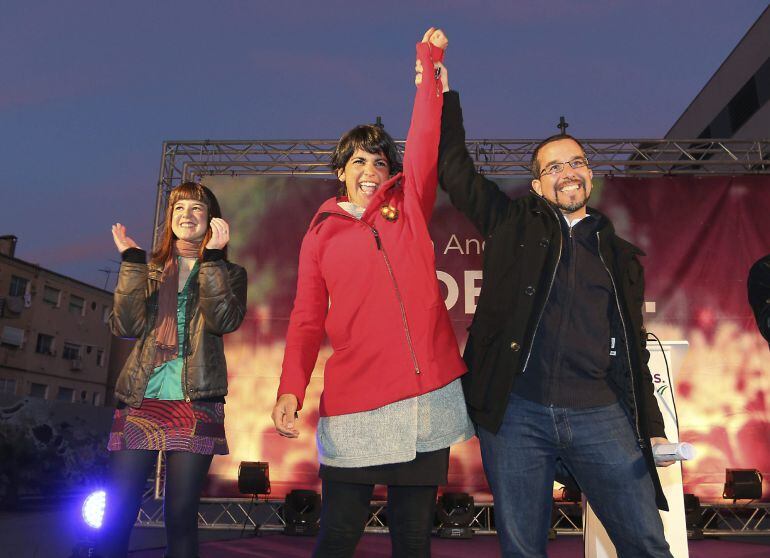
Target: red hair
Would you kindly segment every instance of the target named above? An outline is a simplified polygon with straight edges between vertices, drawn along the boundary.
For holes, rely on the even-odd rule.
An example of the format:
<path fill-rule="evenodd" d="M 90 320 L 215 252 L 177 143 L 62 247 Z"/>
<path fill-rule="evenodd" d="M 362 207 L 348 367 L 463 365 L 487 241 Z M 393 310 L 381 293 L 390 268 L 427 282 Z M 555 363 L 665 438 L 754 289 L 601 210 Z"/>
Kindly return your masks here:
<path fill-rule="evenodd" d="M 221 218 L 221 210 L 218 202 L 212 191 L 198 182 L 187 181 L 171 190 L 165 213 L 165 225 L 161 240 L 152 254 L 151 261 L 157 265 L 164 266 L 173 253 L 173 244 L 176 237 L 172 229 L 172 214 L 174 205 L 181 200 L 194 200 L 202 202 L 207 208 L 207 229 L 199 250 L 199 258 L 201 258 L 205 247 L 211 237 L 211 230 L 209 223 L 212 218 Z M 223 249 L 227 259 L 227 245 Z"/>

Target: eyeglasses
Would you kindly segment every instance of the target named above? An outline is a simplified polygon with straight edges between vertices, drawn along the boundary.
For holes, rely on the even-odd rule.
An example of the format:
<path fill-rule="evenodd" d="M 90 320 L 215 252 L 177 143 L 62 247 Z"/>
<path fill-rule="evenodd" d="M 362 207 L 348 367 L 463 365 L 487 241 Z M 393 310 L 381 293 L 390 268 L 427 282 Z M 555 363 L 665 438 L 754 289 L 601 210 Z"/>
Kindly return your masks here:
<path fill-rule="evenodd" d="M 584 158 L 577 158 L 570 161 L 565 162 L 561 163 L 554 163 L 548 166 L 540 172 L 540 176 L 547 174 L 549 175 L 562 173 L 565 165 L 569 165 L 573 169 L 577 169 L 589 166 L 588 165 L 588 160 Z"/>

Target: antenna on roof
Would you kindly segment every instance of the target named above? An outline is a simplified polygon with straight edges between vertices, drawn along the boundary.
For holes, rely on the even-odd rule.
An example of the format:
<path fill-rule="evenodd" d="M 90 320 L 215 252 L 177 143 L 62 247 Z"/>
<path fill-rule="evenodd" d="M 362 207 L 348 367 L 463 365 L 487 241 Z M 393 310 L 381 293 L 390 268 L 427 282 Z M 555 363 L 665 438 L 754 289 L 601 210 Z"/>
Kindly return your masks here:
<path fill-rule="evenodd" d="M 105 278 L 104 290 L 107 290 L 107 288 L 111 275 L 118 272 L 116 270 L 109 268 L 101 268 L 97 271 L 105 273 L 106 277 Z"/>

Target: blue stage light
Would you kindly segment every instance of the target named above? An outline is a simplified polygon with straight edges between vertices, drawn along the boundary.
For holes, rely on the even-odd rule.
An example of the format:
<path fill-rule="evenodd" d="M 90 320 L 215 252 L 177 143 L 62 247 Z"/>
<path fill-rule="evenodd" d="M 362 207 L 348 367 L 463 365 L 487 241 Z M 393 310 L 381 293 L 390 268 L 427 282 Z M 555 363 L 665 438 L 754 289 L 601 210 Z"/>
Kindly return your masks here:
<path fill-rule="evenodd" d="M 103 520 L 106 502 L 106 494 L 104 490 L 97 490 L 99 491 L 92 492 L 84 501 L 81 512 L 83 519 L 87 525 L 93 528 L 98 529 L 102 527 Z"/>

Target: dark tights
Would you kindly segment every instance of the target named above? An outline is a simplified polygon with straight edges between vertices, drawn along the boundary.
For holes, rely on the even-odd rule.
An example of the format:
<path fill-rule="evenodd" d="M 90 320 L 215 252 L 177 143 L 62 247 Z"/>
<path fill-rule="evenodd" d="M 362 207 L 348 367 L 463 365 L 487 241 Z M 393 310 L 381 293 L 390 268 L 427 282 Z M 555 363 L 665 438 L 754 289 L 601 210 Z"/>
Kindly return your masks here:
<path fill-rule="evenodd" d="M 357 544 L 363 533 L 370 506 L 374 485 L 346 483 L 323 480 L 322 485 L 323 493 L 320 531 L 313 554 L 314 558 L 348 558 L 353 556 Z M 392 557 L 397 558 L 421 558 L 430 556 L 430 539 L 434 518 L 437 486 L 394 486 L 388 486 L 387 519 L 392 545 Z"/>
<path fill-rule="evenodd" d="M 199 498 L 213 456 L 182 452 L 166 452 L 166 473 L 164 507 L 164 518 L 167 542 L 167 557 L 172 558 L 196 558 L 198 551 L 197 528 L 197 518 Z M 99 551 L 104 558 L 126 558 L 131 530 L 136 520 L 146 482 L 157 459 L 157 452 L 146 450 L 123 450 L 110 452 L 110 475 L 103 533 Z"/>

